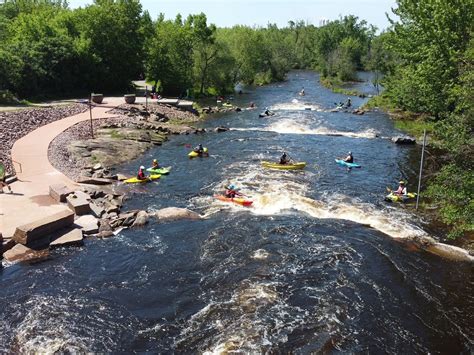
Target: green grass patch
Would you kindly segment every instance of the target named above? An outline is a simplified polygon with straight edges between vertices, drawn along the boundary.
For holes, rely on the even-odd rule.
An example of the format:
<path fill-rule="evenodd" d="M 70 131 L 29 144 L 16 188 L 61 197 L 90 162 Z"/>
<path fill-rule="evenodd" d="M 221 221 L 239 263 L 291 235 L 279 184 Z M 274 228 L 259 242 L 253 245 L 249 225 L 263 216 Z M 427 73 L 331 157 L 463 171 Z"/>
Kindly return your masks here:
<path fill-rule="evenodd" d="M 348 96 L 360 96 L 361 94 L 359 91 L 355 90 L 351 90 L 340 87 L 345 84 L 345 83 L 338 78 L 336 77 L 321 77 L 320 79 L 320 83 L 325 87 L 336 93 L 342 94 Z"/>
<path fill-rule="evenodd" d="M 419 137 L 423 135 L 424 130 L 426 129 L 428 135 L 434 132 L 434 123 L 425 121 L 422 119 L 413 120 L 405 119 L 397 119 L 394 124 L 396 128 L 409 134 L 415 137 Z"/>

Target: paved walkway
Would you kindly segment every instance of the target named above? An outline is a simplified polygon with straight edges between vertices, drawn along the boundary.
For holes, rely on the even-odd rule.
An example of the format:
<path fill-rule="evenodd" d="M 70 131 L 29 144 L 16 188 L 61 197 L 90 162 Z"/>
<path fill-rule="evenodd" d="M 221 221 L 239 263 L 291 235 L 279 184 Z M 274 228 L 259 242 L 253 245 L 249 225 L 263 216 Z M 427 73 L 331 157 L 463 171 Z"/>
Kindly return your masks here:
<path fill-rule="evenodd" d="M 4 193 L 0 195 L 0 229 L 5 239 L 12 236 L 17 226 L 28 223 L 52 213 L 66 209 L 65 205 L 59 204 L 49 197 L 49 185 L 62 183 L 72 188 L 78 187 L 76 183 L 54 168 L 48 160 L 48 148 L 52 140 L 66 129 L 82 121 L 90 119 L 89 111 L 59 120 L 37 129 L 15 142 L 11 154 L 19 181 L 14 182 L 11 186 L 14 194 Z M 117 116 L 106 113 L 113 107 L 123 103 L 123 98 L 105 98 L 103 103 L 105 107 L 98 106 L 92 109 L 93 119 L 112 117 Z"/>

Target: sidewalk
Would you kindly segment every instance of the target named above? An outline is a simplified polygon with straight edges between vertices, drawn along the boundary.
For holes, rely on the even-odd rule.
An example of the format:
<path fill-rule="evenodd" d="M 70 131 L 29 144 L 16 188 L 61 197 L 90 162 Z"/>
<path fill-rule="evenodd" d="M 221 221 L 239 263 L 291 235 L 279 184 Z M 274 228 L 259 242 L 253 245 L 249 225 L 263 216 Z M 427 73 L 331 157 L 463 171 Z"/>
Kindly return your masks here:
<path fill-rule="evenodd" d="M 51 213 L 55 213 L 65 209 L 65 205 L 57 204 L 49 195 L 49 186 L 61 183 L 76 189 L 78 185 L 53 167 L 48 160 L 48 148 L 52 140 L 66 129 L 82 121 L 90 119 L 89 111 L 62 119 L 41 127 L 37 129 L 15 142 L 11 153 L 17 175 L 18 180 L 11 185 L 14 194 L 4 193 L 0 195 L 0 230 L 5 238 L 11 238 L 17 226 L 28 223 L 43 217 Z M 123 103 L 123 97 L 115 97 L 113 98 L 105 98 L 103 104 L 108 107 L 96 106 L 92 111 L 93 119 L 107 118 L 117 116 L 106 112 L 112 110 L 111 106 L 117 106 Z"/>

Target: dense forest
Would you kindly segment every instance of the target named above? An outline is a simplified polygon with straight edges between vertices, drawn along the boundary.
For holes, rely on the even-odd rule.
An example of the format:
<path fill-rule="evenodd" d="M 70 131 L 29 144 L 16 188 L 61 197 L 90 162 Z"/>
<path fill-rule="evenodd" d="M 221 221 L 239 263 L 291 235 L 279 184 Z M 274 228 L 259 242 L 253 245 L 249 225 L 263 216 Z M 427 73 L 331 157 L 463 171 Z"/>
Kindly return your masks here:
<path fill-rule="evenodd" d="M 300 21 L 291 21 L 283 29 L 271 24 L 264 27 L 235 26 L 231 28 L 218 28 L 208 22 L 204 13 L 168 20 L 162 15 L 153 20 L 137 0 L 95 0 L 93 4 L 79 9 L 70 9 L 64 0 L 7 0 L 0 8 L 0 90 L 24 98 L 94 92 L 120 92 L 129 88 L 131 81 L 143 76 L 165 95 L 185 95 L 200 96 L 222 94 L 233 91 L 236 83 L 260 85 L 285 79 L 286 73 L 293 69 L 314 69 L 321 73 L 321 80 L 332 84 L 356 79 L 356 70 L 369 70 L 375 73 L 374 85 L 382 84 L 384 91 L 368 105 L 400 110 L 410 117 L 412 127 L 429 127 L 432 147 L 437 149 L 431 162 L 431 173 L 427 191 L 444 222 L 453 227 L 450 236 L 455 237 L 474 230 L 473 127 L 473 69 L 474 51 L 472 37 L 474 18 L 474 2 L 470 0 L 422 1 L 414 0 L 399 0 L 391 15 L 391 27 L 377 35 L 377 29 L 354 16 L 346 16 L 319 27 Z"/>

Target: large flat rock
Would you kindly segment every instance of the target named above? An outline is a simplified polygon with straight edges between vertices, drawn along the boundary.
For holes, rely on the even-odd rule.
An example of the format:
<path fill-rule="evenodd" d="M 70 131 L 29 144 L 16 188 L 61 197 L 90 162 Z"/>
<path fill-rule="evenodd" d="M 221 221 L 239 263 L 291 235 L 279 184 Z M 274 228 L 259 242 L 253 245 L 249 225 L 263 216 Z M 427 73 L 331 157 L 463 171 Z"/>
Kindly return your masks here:
<path fill-rule="evenodd" d="M 12 239 L 18 243 L 25 245 L 29 245 L 42 239 L 46 239 L 53 233 L 61 229 L 71 226 L 74 222 L 74 213 L 71 211 L 66 209 L 64 210 L 47 216 L 30 223 L 17 227 Z"/>
<path fill-rule="evenodd" d="M 10 262 L 27 261 L 31 261 L 33 260 L 46 258 L 49 255 L 48 250 L 41 250 L 39 251 L 31 249 L 21 244 L 17 244 L 11 249 L 7 251 L 4 255 L 5 259 Z"/>
<path fill-rule="evenodd" d="M 67 197 L 67 204 L 70 209 L 77 215 L 81 215 L 88 214 L 90 211 L 90 207 L 89 202 L 88 195 L 83 193 L 75 192 L 75 193 L 68 196 Z"/>
<path fill-rule="evenodd" d="M 66 197 L 72 193 L 73 191 L 63 184 L 54 184 L 49 186 L 49 195 L 57 202 L 66 202 Z"/>
<path fill-rule="evenodd" d="M 77 228 L 67 232 L 61 236 L 50 243 L 50 248 L 55 248 L 69 246 L 82 246 L 83 244 L 83 233 L 81 229 Z"/>
<path fill-rule="evenodd" d="M 82 231 L 84 235 L 88 235 L 98 233 L 99 229 L 98 223 L 98 219 L 95 217 L 91 215 L 85 215 L 75 220 L 74 224 L 79 227 Z"/>
<path fill-rule="evenodd" d="M 113 180 L 105 178 L 101 178 L 85 177 L 81 177 L 77 182 L 81 184 L 101 185 L 105 185 L 112 184 L 113 182 Z"/>

